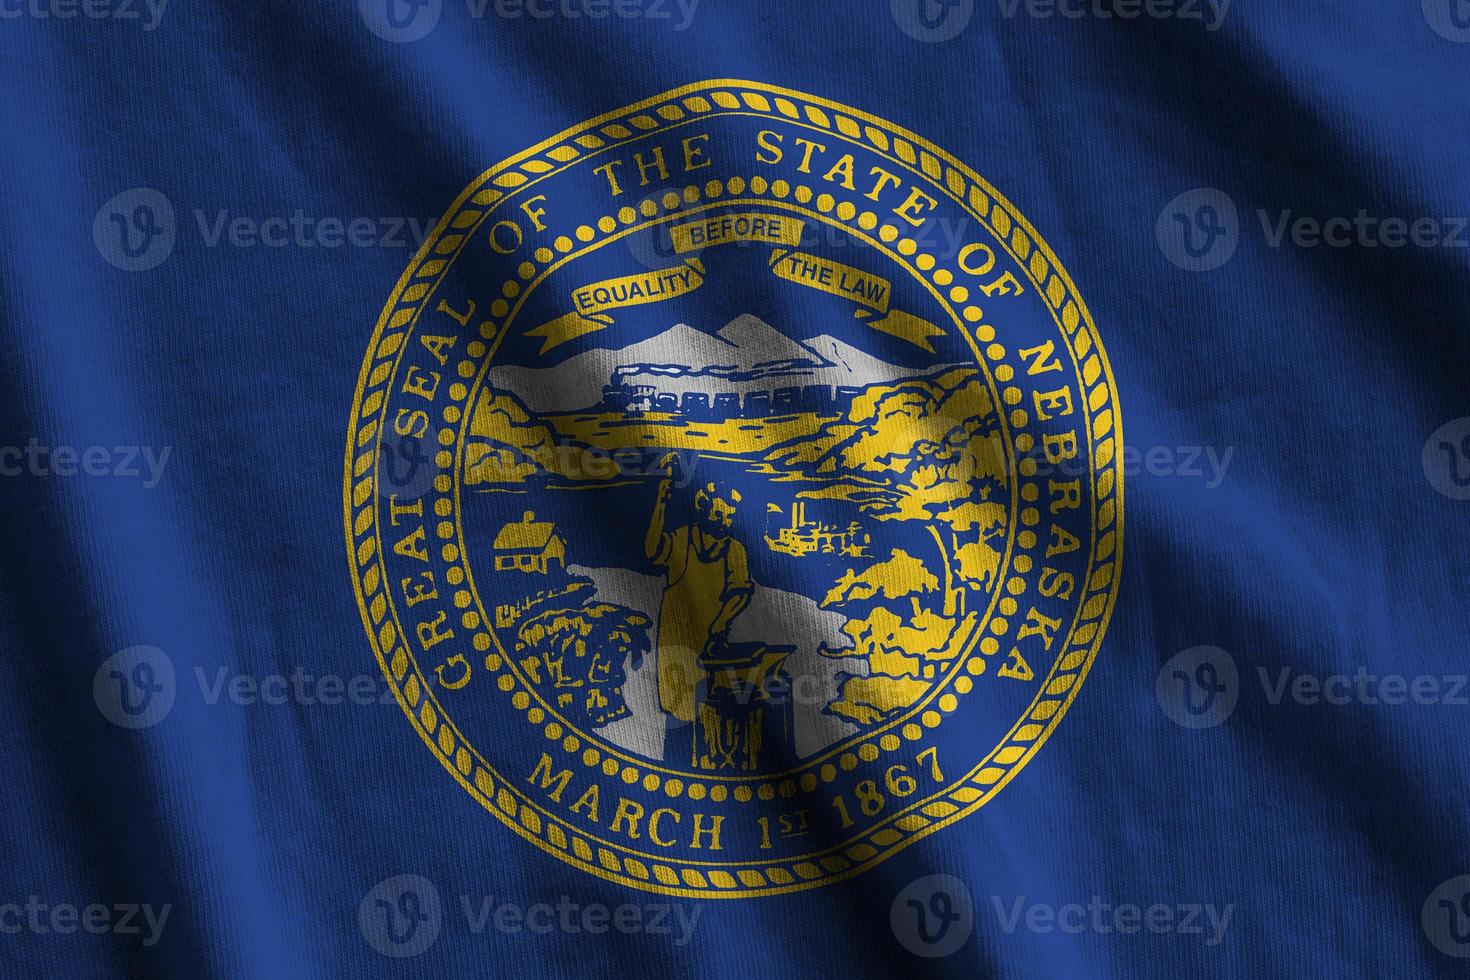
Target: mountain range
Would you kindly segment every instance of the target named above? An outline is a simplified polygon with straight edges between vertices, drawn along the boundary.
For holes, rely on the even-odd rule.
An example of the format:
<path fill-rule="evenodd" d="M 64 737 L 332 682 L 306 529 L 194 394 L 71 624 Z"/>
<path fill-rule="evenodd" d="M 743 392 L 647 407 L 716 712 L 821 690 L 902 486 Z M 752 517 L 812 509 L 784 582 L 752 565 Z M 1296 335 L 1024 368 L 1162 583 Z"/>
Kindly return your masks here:
<path fill-rule="evenodd" d="M 818 335 L 803 341 L 795 341 L 756 316 L 741 315 L 712 333 L 681 323 L 657 335 L 622 348 L 598 348 L 586 351 L 548 368 L 504 366 L 491 369 L 488 382 L 495 388 L 511 392 L 536 414 L 563 413 L 592 408 L 601 402 L 604 386 L 614 381 L 630 386 L 653 385 L 661 391 L 682 395 L 684 391 L 731 392 L 813 385 L 862 387 L 932 373 L 939 365 L 918 370 L 882 361 L 831 335 Z"/>

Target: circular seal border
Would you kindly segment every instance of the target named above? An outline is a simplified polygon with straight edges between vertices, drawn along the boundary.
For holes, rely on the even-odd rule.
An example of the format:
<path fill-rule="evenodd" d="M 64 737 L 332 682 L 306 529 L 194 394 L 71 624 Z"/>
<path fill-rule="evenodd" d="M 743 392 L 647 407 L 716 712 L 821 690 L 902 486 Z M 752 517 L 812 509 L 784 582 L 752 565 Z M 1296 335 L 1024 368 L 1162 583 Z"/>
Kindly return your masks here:
<path fill-rule="evenodd" d="M 396 285 L 377 322 L 356 385 L 344 461 L 343 517 L 349 563 L 360 613 L 380 668 L 415 730 L 460 784 L 501 821 L 548 853 L 599 878 L 668 895 L 692 897 L 751 897 L 792 892 L 851 877 L 981 807 L 1009 782 L 1054 731 L 1090 670 L 1116 603 L 1122 550 L 1123 512 L 1122 431 L 1115 380 L 1093 319 L 1055 254 L 1021 213 L 974 170 L 936 145 L 888 121 L 835 102 L 769 84 L 729 79 L 694 83 L 594 118 L 501 162 L 473 181 L 441 218 Z M 445 716 L 405 646 L 389 608 L 377 534 L 377 457 L 388 392 L 407 334 L 465 242 L 510 190 L 571 165 L 581 156 L 695 117 L 732 113 L 763 116 L 821 130 L 878 152 L 928 180 L 992 233 L 1038 289 L 1067 343 L 1088 414 L 1094 536 L 1086 585 L 1065 642 L 1032 703 L 1002 741 L 968 773 L 813 860 L 726 863 L 650 860 L 619 846 L 593 845 L 495 772 Z"/>

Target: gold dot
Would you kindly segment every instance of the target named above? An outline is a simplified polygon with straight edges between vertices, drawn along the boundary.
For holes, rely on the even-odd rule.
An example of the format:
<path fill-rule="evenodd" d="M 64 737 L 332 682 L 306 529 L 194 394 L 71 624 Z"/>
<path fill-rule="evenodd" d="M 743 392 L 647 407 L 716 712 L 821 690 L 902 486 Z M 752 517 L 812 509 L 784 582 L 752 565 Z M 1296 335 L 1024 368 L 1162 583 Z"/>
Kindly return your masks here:
<path fill-rule="evenodd" d="M 450 500 L 446 498 L 440 498 L 435 501 L 434 508 L 436 515 L 440 517 L 447 517 L 450 515 L 452 504 Z"/>
<path fill-rule="evenodd" d="M 986 350 L 986 354 L 989 359 L 996 361 L 1002 360 L 1006 355 L 1006 350 L 1001 344 L 991 344 Z"/>
<path fill-rule="evenodd" d="M 837 215 L 840 220 L 845 221 L 851 221 L 856 214 L 856 206 L 850 202 L 844 201 L 837 206 Z"/>
<path fill-rule="evenodd" d="M 872 762 L 876 760 L 879 754 L 877 746 L 872 743 L 865 743 L 859 747 L 858 754 L 860 759 L 866 762 Z"/>
<path fill-rule="evenodd" d="M 467 396 L 468 392 L 466 386 L 458 382 L 454 382 L 450 387 L 449 392 L 451 400 L 456 401 L 463 401 Z"/>
<path fill-rule="evenodd" d="M 1028 502 L 1033 502 L 1037 500 L 1039 495 L 1039 487 L 1033 483 L 1024 483 L 1021 488 L 1021 495 L 1022 499 Z"/>
<path fill-rule="evenodd" d="M 993 617 L 989 623 L 989 630 L 999 636 L 1003 636 L 1007 634 L 1009 627 L 1009 621 L 1002 617 Z"/>
<path fill-rule="evenodd" d="M 1030 549 L 1035 547 L 1036 541 L 1036 536 L 1034 532 L 1026 530 L 1019 533 L 1017 539 L 1018 545 L 1024 549 Z"/>
<path fill-rule="evenodd" d="M 927 272 L 935 266 L 936 261 L 932 255 L 926 253 L 918 256 L 915 261 L 916 267 L 921 271 Z"/>
<path fill-rule="evenodd" d="M 983 317 L 983 313 L 982 309 L 976 306 L 967 306 L 963 311 L 962 315 L 967 322 L 976 323 Z"/>
<path fill-rule="evenodd" d="M 790 192 L 790 185 L 785 179 L 778 179 L 771 184 L 770 188 L 772 195 L 779 199 L 784 199 Z"/>
<path fill-rule="evenodd" d="M 610 234 L 616 230 L 617 226 L 616 220 L 610 216 L 603 216 L 599 218 L 597 225 L 598 230 L 605 234 Z"/>
<path fill-rule="evenodd" d="M 451 585 L 459 585 L 464 579 L 464 573 L 463 568 L 455 567 L 448 570 L 446 577 Z"/>
<path fill-rule="evenodd" d="M 460 377 L 468 379 L 473 377 L 475 373 L 475 366 L 473 362 L 467 361 L 461 361 L 457 367 L 457 372 Z"/>
<path fill-rule="evenodd" d="M 638 215 L 634 208 L 626 206 L 619 209 L 617 217 L 620 222 L 624 224 L 633 224 L 637 219 Z"/>
<path fill-rule="evenodd" d="M 440 493 L 448 493 L 452 486 L 452 482 L 450 476 L 442 474 L 435 477 L 434 486 L 435 490 Z"/>
<path fill-rule="evenodd" d="M 817 783 L 817 777 L 812 773 L 804 773 L 800 780 L 800 786 L 803 792 L 810 793 L 815 790 Z"/>
<path fill-rule="evenodd" d="M 968 694 L 973 688 L 973 683 L 969 677 L 961 676 L 956 679 L 954 683 L 955 690 L 961 695 Z M 984 665 L 982 661 L 981 666 L 982 672 Z"/>
<path fill-rule="evenodd" d="M 954 711 L 958 703 L 957 699 L 951 694 L 943 694 L 937 703 L 941 711 L 948 713 Z"/>
<path fill-rule="evenodd" d="M 497 653 L 492 653 L 485 656 L 484 663 L 486 669 L 492 672 L 498 671 L 501 667 L 503 663 L 501 656 Z"/>
<path fill-rule="evenodd" d="M 983 674 L 986 668 L 986 664 L 984 660 L 979 658 L 972 658 L 966 662 L 966 668 L 970 674 L 977 676 Z"/>
<path fill-rule="evenodd" d="M 498 298 L 491 303 L 491 314 L 496 317 L 504 317 L 509 311 L 509 305 L 506 300 Z"/>
<path fill-rule="evenodd" d="M 563 730 L 561 725 L 557 722 L 553 721 L 547 725 L 545 732 L 545 736 L 548 740 L 555 741 L 562 737 Z"/>
<path fill-rule="evenodd" d="M 454 405 L 449 405 L 444 409 L 443 416 L 446 422 L 451 425 L 457 424 L 461 417 L 461 412 L 460 408 Z"/>
<path fill-rule="evenodd" d="M 767 192 L 769 185 L 765 178 L 761 176 L 754 176 L 750 182 L 750 188 L 753 193 L 757 195 L 763 195 Z"/>
<path fill-rule="evenodd" d="M 838 764 L 843 771 L 851 771 L 857 767 L 857 759 L 851 752 L 843 754 L 839 759 Z"/>
<path fill-rule="evenodd" d="M 603 760 L 602 765 L 602 770 L 605 775 L 610 777 L 616 775 L 621 767 L 616 759 L 610 757 Z"/>
<path fill-rule="evenodd" d="M 532 256 L 537 263 L 545 264 L 551 262 L 554 257 L 554 253 L 549 249 L 543 246 L 536 249 Z"/>
<path fill-rule="evenodd" d="M 621 774 L 622 781 L 626 784 L 631 785 L 637 782 L 639 778 L 638 772 L 633 767 L 628 767 L 623 770 Z"/>
<path fill-rule="evenodd" d="M 880 747 L 885 751 L 894 751 L 900 744 L 900 740 L 890 732 L 882 736 L 879 741 Z"/>
<path fill-rule="evenodd" d="M 580 746 L 580 740 L 574 735 L 567 735 L 563 740 L 563 750 L 569 753 L 575 753 Z"/>
<path fill-rule="evenodd" d="M 1015 409 L 1010 416 L 1011 424 L 1013 428 L 1023 428 L 1029 423 L 1029 417 L 1027 413 L 1024 409 Z"/>
<path fill-rule="evenodd" d="M 775 788 L 769 784 L 762 784 L 758 789 L 757 794 L 760 799 L 764 801 L 769 801 L 775 798 Z"/>
<path fill-rule="evenodd" d="M 600 752 L 594 748 L 590 747 L 584 751 L 582 756 L 583 764 L 588 767 L 593 767 L 597 765 L 600 759 Z"/>
<path fill-rule="evenodd" d="M 1017 467 L 1019 473 L 1023 476 L 1029 477 L 1034 476 L 1037 470 L 1037 463 L 1035 458 L 1027 457 L 1020 460 Z"/>
<path fill-rule="evenodd" d="M 442 557 L 445 562 L 454 562 L 458 560 L 459 554 L 457 546 L 453 544 L 447 544 L 442 547 L 441 552 Z"/>
<path fill-rule="evenodd" d="M 478 612 L 472 610 L 464 613 L 461 620 L 463 627 L 467 630 L 474 630 L 478 628 L 480 624 L 480 617 Z"/>
<path fill-rule="evenodd" d="M 436 454 L 435 461 L 437 466 L 441 469 L 447 469 L 453 464 L 453 454 L 447 451 L 441 451 Z"/>
<path fill-rule="evenodd" d="M 447 521 L 439 523 L 436 528 L 438 536 L 444 539 L 449 539 L 454 537 L 454 525 L 450 522 Z"/>
<path fill-rule="evenodd" d="M 958 303 L 963 303 L 967 301 L 969 297 L 969 290 L 963 286 L 956 286 L 951 289 L 950 294 L 951 301 Z"/>
<path fill-rule="evenodd" d="M 835 207 L 836 203 L 835 199 L 831 194 L 823 193 L 817 199 L 817 209 L 824 213 L 830 212 Z"/>
<path fill-rule="evenodd" d="M 529 695 L 524 691 L 517 691 L 512 697 L 512 704 L 518 710 L 523 710 L 529 705 Z"/>
<path fill-rule="evenodd" d="M 684 188 L 683 195 L 683 199 L 685 203 L 692 204 L 700 201 L 700 189 L 691 185 Z"/>
<path fill-rule="evenodd" d="M 684 785 L 681 779 L 675 778 L 670 778 L 664 784 L 664 792 L 671 798 L 676 798 L 683 793 Z"/>
<path fill-rule="evenodd" d="M 575 230 L 575 234 L 578 240 L 584 243 L 592 241 L 595 237 L 596 233 L 592 227 L 585 225 L 581 225 Z"/>
<path fill-rule="evenodd" d="M 1039 521 L 1039 512 L 1034 508 L 1025 508 L 1021 514 L 1021 519 L 1023 523 L 1029 526 L 1035 526 Z"/>
<path fill-rule="evenodd" d="M 662 200 L 662 204 L 665 210 L 673 210 L 679 207 L 681 199 L 679 193 L 672 191 L 668 191 L 664 196 Z"/>
<path fill-rule="evenodd" d="M 916 741 L 922 737 L 923 732 L 919 725 L 911 723 L 904 725 L 902 730 L 902 734 L 904 738 L 910 741 Z"/>
<path fill-rule="evenodd" d="M 737 176 L 729 178 L 727 184 L 727 188 L 730 194 L 735 195 L 739 195 L 743 193 L 745 189 L 745 182 L 743 178 Z"/>
<path fill-rule="evenodd" d="M 941 723 L 941 716 L 937 711 L 930 710 L 924 712 L 921 717 L 921 721 L 924 726 L 930 728 L 935 728 Z"/>
<path fill-rule="evenodd" d="M 1023 578 L 1016 576 L 1008 580 L 1007 585 L 1007 590 L 1013 595 L 1022 595 L 1026 590 L 1026 582 Z"/>
<path fill-rule="evenodd" d="M 976 329 L 976 337 L 980 342 L 987 343 L 994 340 L 995 336 L 994 328 L 988 325 L 982 325 Z"/>
<path fill-rule="evenodd" d="M 877 227 L 879 218 L 873 212 L 865 211 L 858 216 L 858 226 L 865 231 L 870 231 Z"/>
<path fill-rule="evenodd" d="M 912 239 L 906 238 L 902 238 L 897 244 L 896 248 L 899 253 L 906 256 L 912 256 L 917 252 L 918 246 Z"/>
<path fill-rule="evenodd" d="M 1010 597 L 1003 597 L 998 604 L 999 611 L 1005 616 L 1012 616 L 1017 612 L 1018 606 L 1016 600 Z"/>
<path fill-rule="evenodd" d="M 502 291 L 503 295 L 507 298 L 514 298 L 520 294 L 520 284 L 512 280 L 508 280 L 503 284 Z"/>
<path fill-rule="evenodd" d="M 643 787 L 646 792 L 655 792 L 659 787 L 661 782 L 660 777 L 656 774 L 651 773 L 644 776 L 643 781 Z"/>
<path fill-rule="evenodd" d="M 934 272 L 933 277 L 936 284 L 942 287 L 950 285 L 953 280 L 953 274 L 946 269 L 939 269 Z"/>
<path fill-rule="evenodd" d="M 1035 440 L 1029 433 L 1021 433 L 1016 436 L 1015 443 L 1017 451 L 1024 453 L 1034 448 Z"/>
<path fill-rule="evenodd" d="M 533 707 L 528 711 L 527 718 L 528 722 L 533 725 L 538 725 L 545 719 L 544 711 L 538 707 Z"/>
<path fill-rule="evenodd" d="M 698 782 L 688 785 L 687 794 L 690 799 L 696 801 L 702 800 L 706 794 L 706 787 Z"/>
<path fill-rule="evenodd" d="M 717 784 L 709 789 L 709 798 L 715 802 L 722 802 L 729 796 L 729 791 L 727 787 L 721 784 Z M 737 801 L 744 801 L 750 799 L 750 790 L 743 786 L 736 789 L 735 794 Z"/>
<path fill-rule="evenodd" d="M 705 191 L 705 195 L 710 198 L 718 198 L 723 194 L 724 188 L 723 182 L 718 179 L 712 179 L 706 184 Z"/>
<path fill-rule="evenodd" d="M 799 204 L 808 204 L 812 199 L 814 195 L 812 189 L 804 185 L 798 185 L 795 190 L 795 198 Z"/>
<path fill-rule="evenodd" d="M 897 240 L 899 236 L 899 230 L 894 226 L 890 224 L 885 224 L 879 230 L 878 236 L 880 240 L 886 243 L 891 243 Z"/>
<path fill-rule="evenodd" d="M 836 778 L 837 774 L 836 768 L 830 764 L 824 764 L 819 771 L 820 778 L 825 782 L 831 782 Z"/>
<path fill-rule="evenodd" d="M 535 275 L 537 270 L 535 264 L 528 262 L 523 262 L 518 266 L 517 273 L 522 279 L 531 279 Z"/>
<path fill-rule="evenodd" d="M 514 689 L 515 685 L 515 679 L 510 675 L 506 674 L 500 676 L 497 681 L 497 687 L 503 692 L 507 693 Z"/>
<path fill-rule="evenodd" d="M 1002 364 L 995 369 L 995 376 L 998 381 L 1003 383 L 1011 381 L 1014 376 L 1014 369 L 1009 365 Z M 1019 401 L 1019 396 L 1015 402 L 1011 402 L 1012 405 Z"/>
<path fill-rule="evenodd" d="M 455 439 L 455 433 L 453 429 L 445 428 L 439 431 L 437 435 L 437 441 L 442 445 L 447 446 L 452 445 Z"/>
<path fill-rule="evenodd" d="M 639 208 L 644 217 L 652 217 L 658 212 L 658 206 L 656 202 L 651 199 L 642 201 Z"/>
<path fill-rule="evenodd" d="M 992 656 L 999 650 L 999 645 L 997 641 L 989 636 L 981 640 L 980 647 L 982 654 L 988 656 Z"/>
<path fill-rule="evenodd" d="M 1022 393 L 1018 387 L 1008 387 L 1002 393 L 1003 401 L 1007 404 L 1013 406 L 1019 404 L 1022 398 Z"/>
<path fill-rule="evenodd" d="M 488 633 L 476 633 L 472 641 L 474 647 L 479 653 L 489 649 L 492 643 L 492 639 Z"/>

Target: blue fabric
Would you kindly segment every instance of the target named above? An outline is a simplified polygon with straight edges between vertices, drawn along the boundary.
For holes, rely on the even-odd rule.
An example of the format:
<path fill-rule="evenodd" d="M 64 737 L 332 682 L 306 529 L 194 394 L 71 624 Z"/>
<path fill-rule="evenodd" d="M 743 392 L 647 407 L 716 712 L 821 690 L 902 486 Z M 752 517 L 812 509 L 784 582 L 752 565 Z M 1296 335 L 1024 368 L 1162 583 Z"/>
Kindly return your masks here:
<path fill-rule="evenodd" d="M 56 475 L 61 459 L 0 479 L 1 728 L 7 747 L 0 824 L 0 903 L 172 907 L 160 935 L 43 928 L 0 936 L 5 976 L 104 977 L 819 975 L 1093 976 L 1454 975 L 1463 967 L 1430 939 L 1435 889 L 1470 870 L 1464 807 L 1470 752 L 1456 677 L 1466 673 L 1470 580 L 1454 466 L 1470 467 L 1467 391 L 1468 249 L 1459 247 L 1271 244 L 1280 215 L 1451 219 L 1470 208 L 1470 45 L 1452 40 L 1465 4 L 1242 4 L 1203 19 L 1034 16 L 982 2 L 952 40 L 921 40 L 886 3 L 704 4 L 665 18 L 474 17 L 450 0 L 427 37 L 401 44 L 376 35 L 356 4 L 173 1 L 158 20 L 40 17 L 35 6 L 0 0 L 0 443 L 105 450 L 110 477 Z M 501 828 L 430 760 L 382 685 L 343 566 L 342 449 L 358 366 L 385 298 L 437 216 L 486 167 L 589 117 L 707 77 L 765 81 L 859 107 L 921 134 L 973 166 L 1039 227 L 1084 294 L 1108 348 L 1136 461 L 1128 476 L 1126 553 L 1117 608 L 1087 685 L 1039 756 L 986 808 L 853 879 L 793 895 L 733 901 L 661 898 L 598 880 L 549 857 Z M 699 905 L 694 936 L 470 930 L 459 896 L 516 904 Z M 358 908 L 377 883 L 404 873 L 433 881 L 444 906 L 440 939 L 414 959 L 385 959 L 365 939 Z M 975 933 L 954 956 L 916 959 L 889 925 L 894 898 L 914 879 L 951 874 L 970 892 Z M 99 712 L 92 682 L 108 657 L 141 646 L 167 652 L 177 694 L 162 724 L 130 731 Z M 176 239 L 166 261 L 143 272 L 106 247 L 105 204 L 135 187 L 157 190 L 174 210 Z M 377 246 L 300 244 L 232 246 L 219 220 L 296 215 L 374 221 Z M 243 704 L 200 687 L 292 673 L 366 679 L 372 704 Z M 1283 667 L 1297 675 L 1431 678 L 1443 684 L 1430 704 L 1272 695 Z M 1169 688 L 1220 676 L 1174 658 L 1203 645 L 1225 651 L 1236 672 L 1230 717 L 1197 729 L 1170 720 Z M 1027 909 L 1097 904 L 1201 908 L 1202 931 L 1119 932 L 1112 910 L 1076 930 L 1027 926 Z M 1219 268 L 1191 272 L 1174 215 L 1203 243 L 1221 212 L 1204 187 L 1233 203 L 1235 250 Z M 1204 905 L 1230 917 L 1216 936 Z"/>

